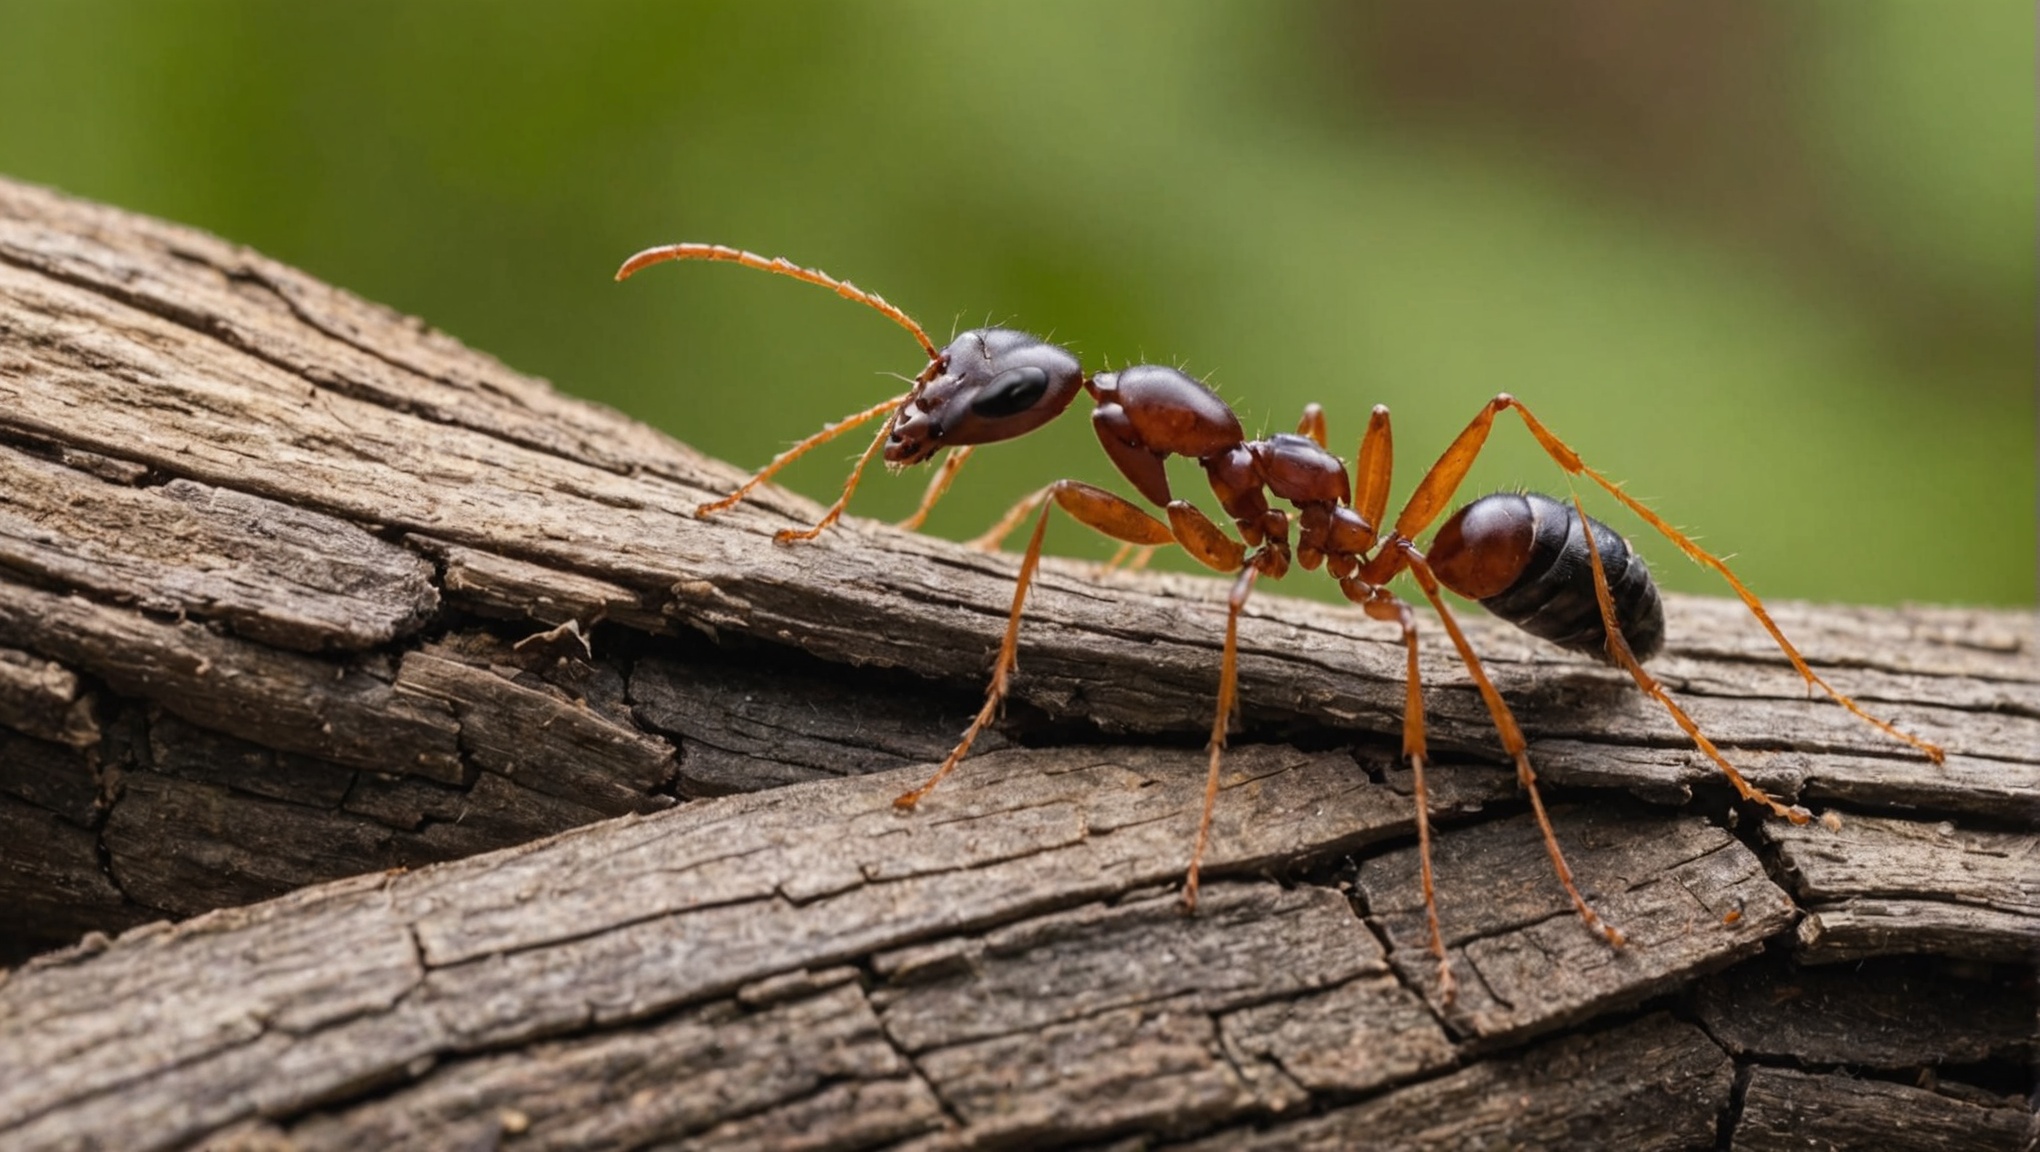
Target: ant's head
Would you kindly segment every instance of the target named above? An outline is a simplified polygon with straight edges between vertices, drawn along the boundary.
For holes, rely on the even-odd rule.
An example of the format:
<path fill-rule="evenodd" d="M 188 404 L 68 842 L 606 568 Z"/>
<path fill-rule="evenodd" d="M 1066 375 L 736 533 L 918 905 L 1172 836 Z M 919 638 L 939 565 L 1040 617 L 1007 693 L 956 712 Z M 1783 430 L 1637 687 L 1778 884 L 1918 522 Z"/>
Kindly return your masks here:
<path fill-rule="evenodd" d="M 889 465 L 909 465 L 927 460 L 943 447 L 983 444 L 1025 435 L 1063 413 L 1083 386 L 1084 376 L 1074 355 L 1031 335 L 1009 329 L 987 328 L 965 332 L 941 352 L 894 416 L 883 454 Z"/>
<path fill-rule="evenodd" d="M 1070 353 L 1022 332 L 990 327 L 966 332 L 939 353 L 921 327 L 910 317 L 881 297 L 814 269 L 720 245 L 681 242 L 647 249 L 627 259 L 615 275 L 620 281 L 653 264 L 673 260 L 700 260 L 726 262 L 815 284 L 880 312 L 912 334 L 931 361 L 894 415 L 883 454 L 890 465 L 900 466 L 924 462 L 943 447 L 973 445 L 1008 439 L 1028 433 L 1061 413 L 1085 384 L 1079 364 Z"/>

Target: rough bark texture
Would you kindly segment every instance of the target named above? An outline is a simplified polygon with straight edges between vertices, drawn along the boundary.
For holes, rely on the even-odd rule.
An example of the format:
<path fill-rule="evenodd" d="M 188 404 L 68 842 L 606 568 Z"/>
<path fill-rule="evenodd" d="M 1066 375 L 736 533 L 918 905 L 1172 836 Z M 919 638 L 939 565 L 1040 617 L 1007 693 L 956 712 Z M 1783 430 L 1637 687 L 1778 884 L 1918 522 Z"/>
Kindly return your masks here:
<path fill-rule="evenodd" d="M 1208 582 L 1049 565 L 1030 604 L 1009 725 L 910 818 L 889 804 L 945 752 L 974 708 L 1009 602 L 1013 561 L 855 521 L 805 547 L 775 547 L 769 533 L 814 509 L 780 492 L 706 523 L 688 512 L 740 474 L 393 315 L 213 237 L 0 183 L 0 947 L 22 967 L 0 975 L 0 1146 L 13 1147 L 948 1147 L 1190 1142 L 1203 1147 L 2032 1147 L 2033 949 L 2040 940 L 2040 675 L 2032 613 L 1774 607 L 1782 625 L 1847 691 L 1951 751 L 1937 768 L 1815 698 L 1733 602 L 1671 598 L 1671 648 L 1654 668 L 1759 785 L 1839 816 L 1839 827 L 1766 823 L 1729 804 L 1717 773 L 1627 681 L 1482 619 L 1466 626 L 1525 725 L 1580 887 L 1631 941 L 1617 952 L 1586 932 L 1566 901 L 1465 670 L 1435 642 L 1422 659 L 1434 748 L 1439 907 L 1458 998 L 1442 998 L 1422 919 L 1408 773 L 1397 760 L 1404 660 L 1394 635 L 1346 610 L 1258 595 L 1242 628 L 1242 729 L 1228 760 L 1202 905 L 1186 918 L 1175 895 L 1200 800 L 1224 592 Z"/>

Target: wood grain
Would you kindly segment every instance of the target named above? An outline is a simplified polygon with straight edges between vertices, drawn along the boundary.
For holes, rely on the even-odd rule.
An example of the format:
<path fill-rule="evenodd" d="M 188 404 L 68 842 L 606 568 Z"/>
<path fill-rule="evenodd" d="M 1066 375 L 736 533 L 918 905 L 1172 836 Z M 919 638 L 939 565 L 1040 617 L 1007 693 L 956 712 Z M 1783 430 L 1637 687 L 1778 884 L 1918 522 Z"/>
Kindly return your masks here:
<path fill-rule="evenodd" d="M 1670 649 L 1653 668 L 1755 782 L 1839 818 L 1839 828 L 1768 823 L 1732 804 L 1717 772 L 1629 682 L 1475 615 L 1463 623 L 1524 725 L 1582 889 L 1632 940 L 1611 951 L 1567 907 L 1469 677 L 1423 617 L 1440 908 L 1460 996 L 1445 1001 L 1421 930 L 1409 770 L 1398 761 L 1404 658 L 1392 632 L 1348 610 L 1257 593 L 1241 629 L 1241 707 L 1198 915 L 1175 898 L 1201 793 L 1223 613 L 1220 584 L 1049 561 L 1030 600 L 1012 706 L 1000 731 L 910 818 L 891 809 L 978 706 L 1016 562 L 854 519 L 805 547 L 770 541 L 816 508 L 779 490 L 706 522 L 690 511 L 742 473 L 387 311 L 218 238 L 0 181 L 0 964 L 71 943 L 0 975 L 0 1146 L 30 1148 L 478 1146 L 1000 1147 L 1184 1140 L 1214 1146 L 1866 1147 L 1908 1116 L 1918 1139 L 2010 1147 L 2031 1117 L 2004 1101 L 2033 1057 L 2034 821 L 2040 814 L 2040 674 L 2033 612 L 1773 605 L 1778 621 L 1840 687 L 1952 752 L 1936 767 L 1815 697 L 1734 602 L 1669 597 Z"/>
<path fill-rule="evenodd" d="M 1732 1148 L 1740 1150 L 1786 1150 L 1824 1152 L 1846 1149 L 1879 1148 L 1902 1152 L 2030 1149 L 2040 1131 L 2030 1107 L 2015 1099 L 1959 1098 L 1922 1088 L 1835 1075 L 1809 1074 L 1788 1069 L 1758 1068 L 1752 1073 Z"/>

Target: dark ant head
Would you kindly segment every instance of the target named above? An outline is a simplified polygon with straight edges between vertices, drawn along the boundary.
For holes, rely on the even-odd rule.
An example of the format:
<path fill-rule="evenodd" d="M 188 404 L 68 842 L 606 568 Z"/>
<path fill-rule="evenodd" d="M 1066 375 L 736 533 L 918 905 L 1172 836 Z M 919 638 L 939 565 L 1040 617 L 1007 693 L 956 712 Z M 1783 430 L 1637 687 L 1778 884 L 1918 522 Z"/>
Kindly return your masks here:
<path fill-rule="evenodd" d="M 1035 430 L 1064 411 L 1084 385 L 1080 364 L 1070 352 L 1025 333 L 997 328 L 971 330 L 956 338 L 936 359 L 936 374 L 922 382 L 895 414 L 883 455 L 890 465 L 909 465 L 927 460 L 943 447 L 982 444 L 1014 438 Z"/>

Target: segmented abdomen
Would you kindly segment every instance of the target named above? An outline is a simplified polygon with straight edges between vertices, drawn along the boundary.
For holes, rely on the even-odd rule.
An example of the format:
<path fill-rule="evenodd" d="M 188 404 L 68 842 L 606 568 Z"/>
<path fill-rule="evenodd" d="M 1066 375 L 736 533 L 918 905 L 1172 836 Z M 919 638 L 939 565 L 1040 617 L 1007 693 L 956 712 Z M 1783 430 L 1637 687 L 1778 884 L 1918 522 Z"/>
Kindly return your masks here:
<path fill-rule="evenodd" d="M 1460 509 L 1440 532 L 1432 547 L 1434 567 L 1445 584 L 1478 600 L 1488 611 L 1564 648 L 1611 663 L 1581 516 L 1574 506 L 1536 493 L 1502 493 L 1484 497 Z M 1662 603 L 1646 565 L 1620 534 L 1599 520 L 1588 517 L 1624 639 L 1638 660 L 1647 660 L 1662 648 L 1664 629 Z"/>

